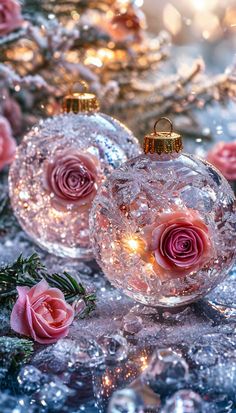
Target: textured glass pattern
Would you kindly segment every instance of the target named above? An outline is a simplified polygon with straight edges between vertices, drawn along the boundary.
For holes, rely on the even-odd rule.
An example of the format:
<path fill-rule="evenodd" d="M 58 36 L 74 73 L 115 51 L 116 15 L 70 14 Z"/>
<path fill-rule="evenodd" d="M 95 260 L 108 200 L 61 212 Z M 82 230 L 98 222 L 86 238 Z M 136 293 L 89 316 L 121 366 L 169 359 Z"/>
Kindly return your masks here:
<path fill-rule="evenodd" d="M 208 163 L 188 154 L 172 155 L 164 155 L 150 154 L 139 156 L 123 165 L 115 171 L 101 188 L 95 199 L 90 218 L 92 242 L 96 258 L 110 281 L 114 285 L 136 300 L 148 305 L 168 307 L 177 306 L 195 301 L 206 294 L 225 278 L 234 260 L 236 237 L 236 216 L 233 192 L 227 182 L 217 170 Z M 155 258 L 159 252 L 147 253 L 147 247 L 145 243 L 145 236 L 148 232 L 148 228 L 158 227 L 163 219 L 163 214 L 172 214 L 176 217 L 185 214 L 193 218 L 193 222 L 199 226 L 194 234 L 192 227 L 186 231 L 193 237 L 192 246 L 202 254 L 198 260 L 198 269 L 195 264 L 191 267 L 175 273 L 172 270 L 170 278 L 163 275 L 155 266 Z M 159 229 L 151 233 L 158 237 Z M 207 243 L 203 235 L 207 237 Z M 186 240 L 184 246 L 188 246 Z"/>
<path fill-rule="evenodd" d="M 97 188 L 114 169 L 130 158 L 139 154 L 140 150 L 138 142 L 127 128 L 118 121 L 102 113 L 88 113 L 60 115 L 41 122 L 28 133 L 19 147 L 15 161 L 10 169 L 10 192 L 12 204 L 16 215 L 23 229 L 43 248 L 57 255 L 88 259 L 92 257 L 92 252 L 89 241 L 88 218 L 93 195 Z M 69 202 L 73 197 L 73 188 L 78 188 L 79 184 L 82 202 Z M 81 158 L 84 162 L 84 166 L 91 169 L 85 171 L 84 167 L 78 172 L 73 173 Z M 67 172 L 68 168 L 73 171 L 68 179 Z M 50 183 L 48 177 L 48 173 L 52 174 Z M 62 174 L 61 182 L 58 178 L 58 174 Z M 96 174 L 96 181 L 92 189 L 92 185 Z M 73 157 L 73 163 L 70 158 L 72 153 Z M 66 159 L 63 165 L 63 155 Z"/>

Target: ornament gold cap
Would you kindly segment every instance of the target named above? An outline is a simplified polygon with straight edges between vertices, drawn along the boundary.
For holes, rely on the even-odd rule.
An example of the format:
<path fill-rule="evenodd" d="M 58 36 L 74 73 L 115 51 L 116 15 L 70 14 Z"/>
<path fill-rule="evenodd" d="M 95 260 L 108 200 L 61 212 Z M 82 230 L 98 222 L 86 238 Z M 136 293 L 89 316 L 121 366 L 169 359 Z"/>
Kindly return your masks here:
<path fill-rule="evenodd" d="M 145 154 L 152 153 L 150 154 L 156 153 L 160 155 L 163 154 L 168 154 L 176 152 L 176 153 L 180 152 L 183 148 L 182 136 L 175 132 L 173 132 L 173 124 L 169 118 L 165 117 L 160 117 L 156 122 L 154 126 L 154 131 L 150 134 L 145 136 L 144 141 L 144 146 L 143 146 Z M 158 123 L 163 120 L 169 123 L 170 129 L 169 131 L 158 131 L 157 128 Z"/>
<path fill-rule="evenodd" d="M 95 112 L 99 110 L 100 108 L 99 102 L 95 94 L 92 93 L 88 91 L 88 87 L 87 83 L 83 81 L 78 81 L 80 82 L 75 82 L 83 86 L 84 90 L 81 92 L 74 92 L 73 90 L 75 83 L 74 83 L 70 89 L 70 92 L 66 95 L 64 99 L 63 98 L 62 108 L 64 112 L 68 113 L 72 112 L 76 114 L 82 112 Z"/>

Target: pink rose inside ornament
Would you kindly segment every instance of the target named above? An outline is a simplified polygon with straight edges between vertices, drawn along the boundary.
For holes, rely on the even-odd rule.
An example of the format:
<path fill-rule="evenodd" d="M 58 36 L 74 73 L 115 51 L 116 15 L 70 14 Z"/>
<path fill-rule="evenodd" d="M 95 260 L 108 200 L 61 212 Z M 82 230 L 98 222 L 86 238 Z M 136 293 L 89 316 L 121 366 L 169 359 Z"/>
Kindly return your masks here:
<path fill-rule="evenodd" d="M 63 210 L 67 209 L 68 205 L 79 210 L 90 206 L 93 199 L 96 194 L 99 178 L 99 163 L 95 156 L 74 150 L 67 150 L 59 153 L 45 168 L 45 186 L 47 189 L 53 196 L 52 202 L 55 208 Z"/>
<path fill-rule="evenodd" d="M 164 213 L 159 215 L 156 221 L 151 225 L 144 228 L 144 239 L 147 249 L 150 253 L 150 262 L 153 262 L 153 268 L 162 280 L 183 277 L 189 273 L 202 267 L 213 257 L 214 251 L 212 243 L 210 239 L 210 233 L 208 227 L 201 218 L 199 214 L 193 210 L 188 209 L 184 210 L 174 210 L 170 213 Z"/>
<path fill-rule="evenodd" d="M 56 255 L 89 260 L 93 257 L 89 236 L 89 214 L 93 200 L 99 187 L 110 173 L 128 159 L 139 154 L 140 150 L 137 140 L 127 128 L 118 121 L 98 111 L 99 107 L 96 97 L 92 94 L 85 92 L 73 93 L 65 98 L 63 105 L 64 113 L 41 122 L 30 131 L 18 148 L 16 158 L 10 170 L 9 185 L 12 205 L 15 213 L 20 223 L 29 236 L 43 248 Z"/>
<path fill-rule="evenodd" d="M 206 294 L 226 276 L 235 258 L 236 220 L 235 202 L 233 193 L 227 182 L 212 165 L 191 155 L 182 153 L 182 137 L 175 132 L 158 132 L 155 125 L 155 132 L 145 137 L 143 154 L 127 162 L 111 174 L 96 196 L 90 217 L 91 236 L 95 255 L 105 274 L 112 284 L 124 291 L 128 295 L 145 304 L 166 307 L 174 307 L 195 301 Z"/>

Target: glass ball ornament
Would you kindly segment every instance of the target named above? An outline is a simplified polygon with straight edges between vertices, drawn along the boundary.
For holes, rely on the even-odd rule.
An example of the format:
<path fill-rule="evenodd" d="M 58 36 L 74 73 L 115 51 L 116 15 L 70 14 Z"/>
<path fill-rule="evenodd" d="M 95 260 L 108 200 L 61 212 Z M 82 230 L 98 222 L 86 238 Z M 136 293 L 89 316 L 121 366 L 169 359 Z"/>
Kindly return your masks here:
<path fill-rule="evenodd" d="M 211 164 L 192 155 L 183 152 L 182 137 L 173 131 L 172 123 L 167 119 L 163 119 L 171 124 L 171 131 L 158 131 L 156 122 L 153 133 L 146 136 L 144 142 L 144 153 L 128 161 L 114 171 L 102 186 L 94 201 L 90 216 L 91 238 L 96 259 L 112 284 L 137 301 L 147 305 L 161 307 L 176 307 L 196 301 L 206 294 L 225 278 L 235 258 L 236 220 L 235 200 L 233 192 L 225 179 Z"/>
<path fill-rule="evenodd" d="M 9 184 L 11 201 L 15 214 L 26 233 L 39 245 L 44 249 L 56 255 L 89 260 L 92 256 L 92 251 L 89 239 L 89 213 L 93 199 L 99 187 L 110 173 L 128 159 L 140 153 L 139 143 L 131 132 L 117 120 L 105 114 L 99 112 L 99 104 L 95 95 L 85 91 L 79 93 L 73 92 L 64 99 L 63 105 L 64 113 L 42 121 L 27 134 L 18 148 L 16 157 L 11 167 L 9 177 Z"/>

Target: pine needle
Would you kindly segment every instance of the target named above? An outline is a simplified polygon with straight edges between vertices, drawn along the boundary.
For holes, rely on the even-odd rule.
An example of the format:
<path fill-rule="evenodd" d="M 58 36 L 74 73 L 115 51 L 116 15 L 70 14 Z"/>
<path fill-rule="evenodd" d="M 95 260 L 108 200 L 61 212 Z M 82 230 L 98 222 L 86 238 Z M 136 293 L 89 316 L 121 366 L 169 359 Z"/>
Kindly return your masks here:
<path fill-rule="evenodd" d="M 95 309 L 96 297 L 94 293 L 89 293 L 82 284 L 77 281 L 74 277 L 66 272 L 59 274 L 56 273 L 52 274 L 48 273 L 46 267 L 42 264 L 38 255 L 35 253 L 25 259 L 21 254 L 15 262 L 0 269 L 0 299 L 4 297 L 4 301 L 10 299 L 17 294 L 16 286 L 25 286 L 32 287 L 43 279 L 45 279 L 51 287 L 58 288 L 61 290 L 64 295 L 66 300 L 70 303 L 78 302 L 80 300 L 84 300 L 86 308 L 84 313 L 88 314 Z"/>

